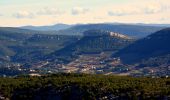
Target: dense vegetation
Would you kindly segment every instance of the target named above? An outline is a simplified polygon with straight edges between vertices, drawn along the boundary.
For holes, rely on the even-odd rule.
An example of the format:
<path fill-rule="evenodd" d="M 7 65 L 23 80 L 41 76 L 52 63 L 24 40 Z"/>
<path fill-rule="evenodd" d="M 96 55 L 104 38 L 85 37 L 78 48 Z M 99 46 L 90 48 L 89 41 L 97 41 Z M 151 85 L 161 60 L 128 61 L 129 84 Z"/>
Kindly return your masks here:
<path fill-rule="evenodd" d="M 92 100 L 99 99 L 103 100 L 107 99 L 126 100 L 162 100 L 167 99 L 170 94 L 170 79 L 168 78 L 145 78 L 147 77 L 139 78 L 134 78 L 126 76 L 114 76 L 96 75 L 74 74 L 57 74 L 55 75 L 47 75 L 39 77 L 34 77 L 24 76 L 13 78 L 0 78 L 0 96 L 8 98 L 12 100 L 59 100 L 63 99 L 72 100 Z"/>

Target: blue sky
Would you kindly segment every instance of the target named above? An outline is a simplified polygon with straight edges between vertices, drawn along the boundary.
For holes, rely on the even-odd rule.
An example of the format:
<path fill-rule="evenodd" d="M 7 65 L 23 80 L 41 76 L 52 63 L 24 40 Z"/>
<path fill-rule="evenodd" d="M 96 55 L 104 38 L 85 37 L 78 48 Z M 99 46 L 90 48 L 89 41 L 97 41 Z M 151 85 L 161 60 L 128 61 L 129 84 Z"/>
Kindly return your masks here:
<path fill-rule="evenodd" d="M 47 25 L 61 23 L 71 24 L 82 23 L 93 23 L 114 22 L 135 23 L 163 23 L 165 24 L 170 23 L 170 13 L 169 15 L 170 9 L 170 0 L 0 0 L 0 22 L 1 20 L 0 26 L 13 26 L 34 25 Z"/>

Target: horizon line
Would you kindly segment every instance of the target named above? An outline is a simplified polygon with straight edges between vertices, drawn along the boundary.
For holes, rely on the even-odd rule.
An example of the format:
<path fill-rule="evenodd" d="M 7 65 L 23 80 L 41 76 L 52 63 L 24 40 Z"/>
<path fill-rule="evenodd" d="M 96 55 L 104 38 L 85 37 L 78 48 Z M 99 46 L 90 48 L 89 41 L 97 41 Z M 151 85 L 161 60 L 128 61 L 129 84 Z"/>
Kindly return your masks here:
<path fill-rule="evenodd" d="M 0 27 L 23 27 L 30 26 L 37 27 L 48 26 L 52 26 L 61 24 L 66 25 L 74 25 L 72 26 L 77 25 L 81 25 L 94 24 L 119 24 L 132 25 L 170 25 L 170 23 L 140 23 L 142 22 L 135 23 L 131 22 L 133 23 L 119 22 L 95 22 L 97 23 L 93 22 L 91 23 L 77 23 L 73 24 L 63 23 L 47 24 L 41 25 L 35 25 L 31 24 L 21 25 L 12 26 L 14 25 L 6 25 L 4 26 L 0 25 Z"/>

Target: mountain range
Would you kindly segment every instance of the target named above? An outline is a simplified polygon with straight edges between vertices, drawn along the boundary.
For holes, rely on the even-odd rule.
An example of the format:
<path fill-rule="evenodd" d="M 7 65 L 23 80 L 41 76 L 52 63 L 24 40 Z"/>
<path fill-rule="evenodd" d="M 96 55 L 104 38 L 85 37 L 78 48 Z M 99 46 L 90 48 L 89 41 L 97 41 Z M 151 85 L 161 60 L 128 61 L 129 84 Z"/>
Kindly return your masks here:
<path fill-rule="evenodd" d="M 102 30 L 114 32 L 121 33 L 127 35 L 131 37 L 138 38 L 142 38 L 150 34 L 160 30 L 167 27 L 167 26 L 148 25 L 142 24 L 123 24 L 119 23 L 119 24 L 112 23 L 106 24 L 108 23 L 103 23 L 99 24 L 78 24 L 72 25 L 58 24 L 51 26 L 42 26 L 38 27 L 34 26 L 29 27 L 31 26 L 19 27 L 23 29 L 28 29 L 40 31 L 45 34 L 50 34 L 67 35 L 83 35 L 84 32 L 90 30 L 96 29 L 97 30 Z"/>
<path fill-rule="evenodd" d="M 55 24 L 57 25 L 53 25 L 49 26 L 51 25 L 47 26 L 24 26 L 18 28 L 33 30 L 40 31 L 54 31 L 63 30 L 71 27 L 75 25 L 60 24 Z"/>

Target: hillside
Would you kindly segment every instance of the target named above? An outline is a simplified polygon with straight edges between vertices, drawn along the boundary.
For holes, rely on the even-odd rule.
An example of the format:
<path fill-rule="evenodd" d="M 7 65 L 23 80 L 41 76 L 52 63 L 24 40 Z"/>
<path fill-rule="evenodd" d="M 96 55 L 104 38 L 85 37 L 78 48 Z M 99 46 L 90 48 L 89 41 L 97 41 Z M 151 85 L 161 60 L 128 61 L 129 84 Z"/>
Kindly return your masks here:
<path fill-rule="evenodd" d="M 11 61 L 14 62 L 22 62 L 20 63 L 35 61 L 40 57 L 42 57 L 42 56 L 52 52 L 55 50 L 56 50 L 60 49 L 73 42 L 77 41 L 80 37 L 76 36 L 69 36 L 55 35 L 39 34 L 39 32 L 30 30 L 15 28 L 7 28 L 1 27 L 0 30 L 0 45 L 1 43 L 0 50 L 0 58 L 5 59 L 7 59 L 7 57 L 10 57 Z"/>
<path fill-rule="evenodd" d="M 0 49 L 1 47 L 0 52 L 0 57 L 4 58 L 4 57 L 8 56 L 12 56 L 16 53 L 11 49 L 10 50 L 10 46 L 17 46 L 21 45 L 24 40 L 30 37 L 35 33 L 37 32 L 35 31 L 27 30 L 15 28 L 5 27 L 0 27 L 0 45 L 1 43 Z"/>
<path fill-rule="evenodd" d="M 70 36 L 54 35 L 47 35 L 38 34 L 34 35 L 28 39 L 24 41 L 24 45 L 20 46 L 13 46 L 12 49 L 15 50 L 16 53 L 17 54 L 12 57 L 13 59 L 13 61 L 22 62 L 27 62 L 27 63 L 31 61 L 32 61 L 36 62 L 34 61 L 38 60 L 44 56 L 50 53 L 56 51 L 54 50 L 58 50 L 68 45 L 77 41 L 79 37 L 74 36 Z"/>
<path fill-rule="evenodd" d="M 78 41 L 70 45 L 66 46 L 66 47 L 55 52 L 49 55 L 48 55 L 47 59 L 51 59 L 55 60 L 58 59 L 62 60 L 66 62 L 72 61 L 73 59 L 77 58 L 78 55 L 85 54 L 96 54 L 107 51 L 112 51 L 114 52 L 126 46 L 132 42 L 132 40 L 128 38 L 122 38 L 118 36 L 111 36 L 110 32 L 106 31 L 98 30 L 91 30 L 84 32 L 84 37 L 82 38 Z"/>
<path fill-rule="evenodd" d="M 166 57 L 168 54 L 170 54 L 170 45 L 169 47 L 170 39 L 170 28 L 166 28 L 168 29 L 164 29 L 153 34 L 148 36 L 145 38 L 139 40 L 125 48 L 119 51 L 117 54 L 113 55 L 114 56 L 120 57 L 123 62 L 126 63 L 135 63 L 139 62 L 143 60 L 150 59 L 147 62 L 149 62 L 149 61 L 153 63 L 160 62 L 160 60 L 163 62 L 169 59 L 169 57 Z M 159 59 L 159 57 L 163 57 L 161 56 L 165 56 L 165 57 L 164 59 Z M 153 58 L 152 61 L 151 58 L 152 58 Z M 153 60 L 154 58 L 156 60 Z M 170 63 L 170 62 L 166 62 L 169 63 Z M 166 58 L 168 59 L 165 59 Z"/>

